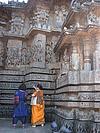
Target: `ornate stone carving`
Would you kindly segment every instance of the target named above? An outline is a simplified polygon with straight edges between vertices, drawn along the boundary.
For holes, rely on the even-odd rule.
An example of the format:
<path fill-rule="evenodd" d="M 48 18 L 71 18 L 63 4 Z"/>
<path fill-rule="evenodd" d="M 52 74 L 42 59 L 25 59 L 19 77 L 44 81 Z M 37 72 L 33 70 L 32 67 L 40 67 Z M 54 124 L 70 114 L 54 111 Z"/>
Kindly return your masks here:
<path fill-rule="evenodd" d="M 79 95 L 79 99 L 82 101 L 94 101 L 94 97 L 93 93 L 80 93 Z"/>
<path fill-rule="evenodd" d="M 39 34 L 35 36 L 33 42 L 32 41 L 31 52 L 31 57 L 30 62 L 31 60 L 31 65 L 35 67 L 45 67 L 45 50 L 46 40 L 46 36 L 41 34 Z"/>
<path fill-rule="evenodd" d="M 3 43 L 4 42 L 0 41 L 0 66 L 3 66 L 4 52 L 4 48 Z"/>
<path fill-rule="evenodd" d="M 95 38 L 96 40 L 95 39 L 96 44 L 96 48 L 94 53 L 93 54 L 93 64 L 94 70 L 100 70 L 100 39 L 99 34 L 95 36 L 97 37 Z"/>
<path fill-rule="evenodd" d="M 84 39 L 84 70 L 86 71 L 90 71 L 91 69 L 91 58 L 90 53 L 91 55 L 90 50 L 91 39 L 87 36 L 85 37 L 84 37 L 83 41 Z"/>
<path fill-rule="evenodd" d="M 23 33 L 24 20 L 23 20 L 22 16 L 19 16 L 13 13 L 12 15 L 11 26 L 11 30 L 8 32 L 13 33 L 20 35 L 24 34 Z"/>
<path fill-rule="evenodd" d="M 66 6 L 61 6 L 61 8 L 60 8 L 57 6 L 55 6 L 55 13 L 56 21 L 55 19 L 56 23 L 56 28 L 61 28 L 66 17 L 68 13 L 65 7 Z"/>
<path fill-rule="evenodd" d="M 77 49 L 74 45 L 73 48 L 73 49 L 70 62 L 71 62 L 72 71 L 73 70 L 79 70 L 79 55 L 77 51 Z"/>
<path fill-rule="evenodd" d="M 56 61 L 58 60 L 56 55 L 55 54 L 53 50 L 55 46 L 56 45 L 59 38 L 58 36 L 53 36 L 51 41 L 52 47 L 52 63 L 58 62 Z"/>
<path fill-rule="evenodd" d="M 62 58 L 61 67 L 61 74 L 67 74 L 69 70 L 69 58 L 67 50 L 67 47 L 64 52 L 64 54 Z"/>
<path fill-rule="evenodd" d="M 28 49 L 26 45 L 24 44 L 23 43 L 21 50 L 21 63 L 22 65 L 26 65 L 27 64 L 26 60 L 27 58 L 28 52 L 27 48 Z"/>
<path fill-rule="evenodd" d="M 53 51 L 52 47 L 52 43 L 48 44 L 46 46 L 46 63 L 48 64 L 52 62 L 52 51 Z"/>
<path fill-rule="evenodd" d="M 80 1 L 76 0 L 72 0 L 71 5 L 72 8 L 76 10 L 79 10 L 81 7 Z"/>
<path fill-rule="evenodd" d="M 90 12 L 87 17 L 88 23 L 89 24 L 98 24 L 98 20 L 96 15 L 91 12 Z"/>
<path fill-rule="evenodd" d="M 33 19 L 33 24 L 32 22 L 33 27 L 43 29 L 49 29 L 50 31 L 50 25 L 48 25 L 49 15 L 49 10 L 41 8 L 42 7 L 37 7 L 37 8 L 32 19 Z"/>
<path fill-rule="evenodd" d="M 94 112 L 94 118 L 95 122 L 100 122 L 100 112 Z"/>
<path fill-rule="evenodd" d="M 86 111 L 82 110 L 84 111 L 79 111 L 79 119 L 82 120 L 92 120 L 93 118 L 93 111 L 92 110 L 90 111 L 84 110 Z"/>
<path fill-rule="evenodd" d="M 22 41 L 16 40 L 9 40 L 7 46 L 7 60 L 6 60 L 8 68 L 9 67 L 19 67 L 21 63 L 21 53 Z"/>

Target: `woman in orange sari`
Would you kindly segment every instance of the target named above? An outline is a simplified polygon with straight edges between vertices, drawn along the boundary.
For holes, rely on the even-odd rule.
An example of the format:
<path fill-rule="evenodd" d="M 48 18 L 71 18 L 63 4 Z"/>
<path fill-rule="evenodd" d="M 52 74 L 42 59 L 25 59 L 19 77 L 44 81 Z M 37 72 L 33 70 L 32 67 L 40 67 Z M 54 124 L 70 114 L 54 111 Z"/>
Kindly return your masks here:
<path fill-rule="evenodd" d="M 35 90 L 32 95 L 31 102 L 32 108 L 32 112 L 31 121 L 32 127 L 36 127 L 36 125 L 39 125 L 44 126 L 45 121 L 44 116 L 44 105 L 43 92 L 42 87 L 39 83 L 36 88 L 35 86 L 34 88 Z"/>

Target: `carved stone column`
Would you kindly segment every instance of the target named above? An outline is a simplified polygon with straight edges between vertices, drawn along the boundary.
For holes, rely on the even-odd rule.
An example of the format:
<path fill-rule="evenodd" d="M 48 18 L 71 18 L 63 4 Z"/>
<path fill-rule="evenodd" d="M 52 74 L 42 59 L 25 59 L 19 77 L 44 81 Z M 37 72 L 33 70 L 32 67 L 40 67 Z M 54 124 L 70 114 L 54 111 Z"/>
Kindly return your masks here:
<path fill-rule="evenodd" d="M 91 41 L 89 37 L 87 36 L 86 35 L 83 39 L 84 43 L 84 70 L 89 71 L 91 70 L 91 63 L 90 50 L 91 46 L 89 45 L 91 45 Z"/>
<path fill-rule="evenodd" d="M 77 44 L 77 40 L 74 38 L 72 38 L 72 48 L 73 46 L 72 50 L 71 61 L 71 69 L 74 70 L 79 70 L 79 56 Z"/>
<path fill-rule="evenodd" d="M 4 48 L 2 40 L 0 40 L 0 67 L 4 66 L 3 65 L 4 57 Z"/>
<path fill-rule="evenodd" d="M 96 46 L 95 51 L 93 55 L 93 66 L 94 70 L 100 70 L 100 35 L 98 33 L 95 38 L 96 40 L 96 45 L 95 43 Z"/>
<path fill-rule="evenodd" d="M 69 57 L 67 53 L 67 47 L 64 52 L 63 58 L 61 64 L 61 74 L 67 74 L 69 70 Z"/>

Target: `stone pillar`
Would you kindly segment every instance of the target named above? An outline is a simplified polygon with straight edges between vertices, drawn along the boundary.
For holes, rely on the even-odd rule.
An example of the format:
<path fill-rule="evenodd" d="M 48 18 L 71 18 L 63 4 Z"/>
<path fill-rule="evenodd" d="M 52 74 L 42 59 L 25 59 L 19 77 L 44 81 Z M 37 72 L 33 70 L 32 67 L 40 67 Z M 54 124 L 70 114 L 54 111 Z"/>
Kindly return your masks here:
<path fill-rule="evenodd" d="M 67 53 L 67 47 L 64 52 L 63 58 L 61 64 L 61 74 L 67 74 L 69 70 L 69 55 Z"/>
<path fill-rule="evenodd" d="M 94 39 L 96 39 L 96 43 L 95 46 L 96 44 L 95 52 L 93 54 L 93 66 L 94 70 L 100 70 L 100 35 L 99 34 L 95 36 L 97 37 Z"/>
<path fill-rule="evenodd" d="M 71 61 L 71 69 L 74 70 L 79 70 L 79 56 L 77 44 L 77 40 L 75 38 L 73 39 L 72 37 L 72 48 L 73 46 L 72 50 Z"/>
<path fill-rule="evenodd" d="M 0 39 L 0 67 L 4 66 L 3 65 L 4 55 L 4 48 L 3 43 Z"/>
<path fill-rule="evenodd" d="M 84 42 L 84 70 L 86 71 L 90 71 L 91 69 L 91 62 L 90 51 L 91 45 L 90 47 L 91 43 L 90 38 L 87 36 L 85 36 L 83 40 Z"/>

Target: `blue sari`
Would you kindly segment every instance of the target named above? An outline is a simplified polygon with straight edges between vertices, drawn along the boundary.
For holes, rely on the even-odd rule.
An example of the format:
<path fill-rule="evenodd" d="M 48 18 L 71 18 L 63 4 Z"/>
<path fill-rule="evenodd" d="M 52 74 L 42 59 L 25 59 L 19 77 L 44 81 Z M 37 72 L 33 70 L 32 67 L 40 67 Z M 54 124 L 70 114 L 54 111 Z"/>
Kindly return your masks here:
<path fill-rule="evenodd" d="M 28 115 L 28 108 L 26 103 L 25 103 L 27 95 L 25 91 L 24 90 L 20 90 L 20 89 L 16 91 L 15 94 L 15 104 L 13 116 L 13 124 L 17 124 L 17 122 L 19 119 L 22 123 L 23 124 L 27 123 L 26 122 L 26 118 Z"/>

